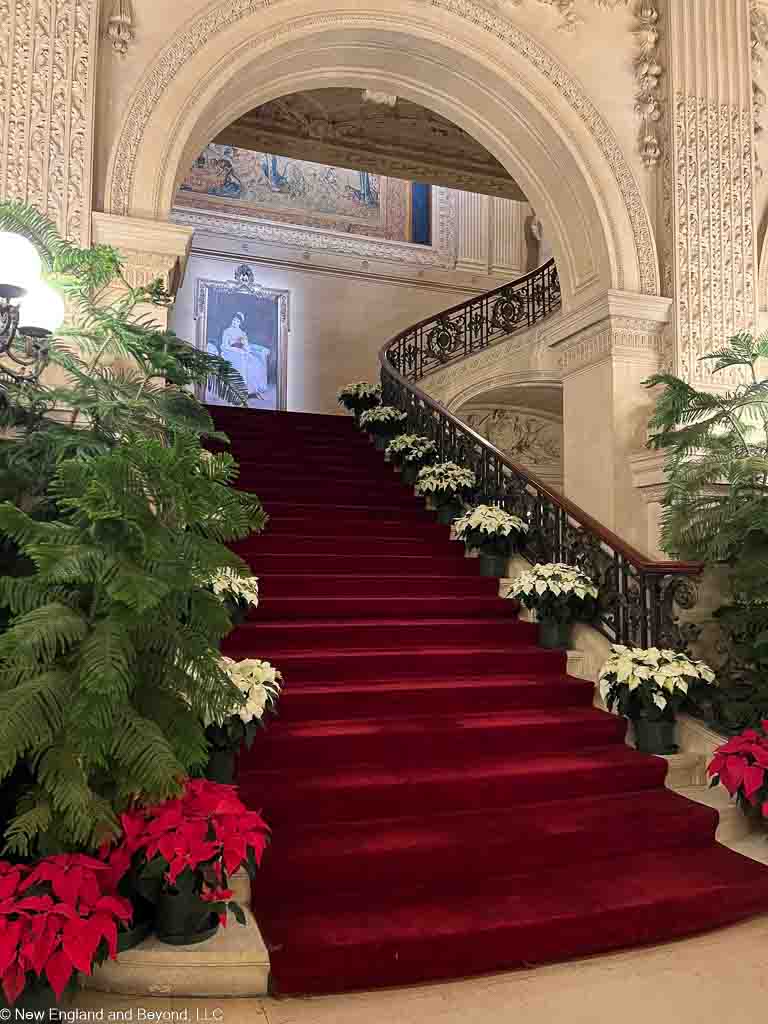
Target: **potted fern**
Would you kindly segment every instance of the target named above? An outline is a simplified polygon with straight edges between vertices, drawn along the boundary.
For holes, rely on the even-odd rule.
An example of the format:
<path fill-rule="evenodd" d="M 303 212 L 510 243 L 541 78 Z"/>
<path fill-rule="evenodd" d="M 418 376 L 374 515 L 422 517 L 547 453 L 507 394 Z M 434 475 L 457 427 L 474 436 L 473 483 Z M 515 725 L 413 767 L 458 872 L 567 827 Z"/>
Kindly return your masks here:
<path fill-rule="evenodd" d="M 403 430 L 407 417 L 405 413 L 392 406 L 378 406 L 367 410 L 360 415 L 359 420 L 360 427 L 371 435 L 377 450 L 384 450 L 393 438 Z"/>
<path fill-rule="evenodd" d="M 768 542 L 768 493 L 765 468 L 768 463 L 768 379 L 763 371 L 768 354 L 768 333 L 757 337 L 744 331 L 701 359 L 719 384 L 716 391 L 700 390 L 673 374 L 655 374 L 645 384 L 659 390 L 651 426 L 649 446 L 664 453 L 667 486 L 663 500 L 661 545 L 671 557 L 706 563 L 713 578 L 717 574 L 724 601 L 713 617 L 721 632 L 718 644 L 724 654 L 717 691 L 713 692 L 708 716 L 714 728 L 730 733 L 757 726 L 768 712 L 768 607 L 765 582 L 765 553 Z"/>
<path fill-rule="evenodd" d="M 506 597 L 516 600 L 527 608 L 536 612 L 539 624 L 539 645 L 549 649 L 563 649 L 569 647 L 571 626 L 574 621 L 590 621 L 594 618 L 597 608 L 598 589 L 588 575 L 576 567 L 558 563 L 537 564 L 530 569 L 521 573 L 514 579 Z"/>
<path fill-rule="evenodd" d="M 472 471 L 450 461 L 445 461 L 424 467 L 419 471 L 415 490 L 416 494 L 431 499 L 437 511 L 439 522 L 447 525 L 460 515 L 464 507 L 463 498 L 471 492 L 476 485 L 476 477 Z"/>
<path fill-rule="evenodd" d="M 715 680 L 715 674 L 704 662 L 691 660 L 687 655 L 670 650 L 648 649 L 633 649 L 614 644 L 611 649 L 611 654 L 602 667 L 598 679 L 601 696 L 609 710 L 617 709 L 619 713 L 633 722 L 637 749 L 645 753 L 666 754 L 676 753 L 675 734 L 676 713 L 690 701 L 690 688 L 696 684 L 711 685 Z"/>
<path fill-rule="evenodd" d="M 266 713 L 275 713 L 282 683 L 282 676 L 269 662 L 257 659 L 245 659 L 238 661 L 222 656 L 221 662 L 224 669 L 239 691 L 240 699 L 227 712 L 207 721 L 205 735 L 211 749 L 205 775 L 209 780 L 228 785 L 234 781 L 234 765 L 236 755 L 243 745 L 250 750 L 259 727 L 263 727 Z"/>
<path fill-rule="evenodd" d="M 133 799 L 153 803 L 179 795 L 183 777 L 203 770 L 209 753 L 202 721 L 225 713 L 238 698 L 238 690 L 219 662 L 218 644 L 231 627 L 231 618 L 207 582 L 224 565 L 247 569 L 225 545 L 263 527 L 266 518 L 256 497 L 233 489 L 238 466 L 229 454 L 203 455 L 205 445 L 216 436 L 210 416 L 192 395 L 193 385 L 209 381 L 226 403 L 246 404 L 243 381 L 225 360 L 201 352 L 152 322 L 146 314 L 147 305 L 164 306 L 170 301 L 159 282 L 134 289 L 125 281 L 117 253 L 107 247 L 79 248 L 60 238 L 52 225 L 27 206 L 0 202 L 0 229 L 24 234 L 37 248 L 49 280 L 64 293 L 75 312 L 73 324 L 49 339 L 53 384 L 19 383 L 0 373 L 0 427 L 0 497 L 0 532 L 9 564 L 0 579 L 0 601 L 7 627 L 0 637 L 0 776 L 20 779 L 2 836 L 8 856 L 30 859 L 42 849 L 92 851 L 118 829 L 119 815 Z"/>
<path fill-rule="evenodd" d="M 386 450 L 391 462 L 400 468 L 403 482 L 410 485 L 416 482 L 420 469 L 426 465 L 437 460 L 438 452 L 436 443 L 429 438 L 419 435 L 406 433 L 400 435 L 389 442 Z"/>
<path fill-rule="evenodd" d="M 479 505 L 470 509 L 454 521 L 456 537 L 464 542 L 468 550 L 480 550 L 480 571 L 483 576 L 506 576 L 508 560 L 512 553 L 520 548 L 528 531 L 528 525 L 498 505 Z"/>
<path fill-rule="evenodd" d="M 362 381 L 347 385 L 340 389 L 337 394 L 338 404 L 353 414 L 358 422 L 362 413 L 381 404 L 381 397 L 382 393 L 380 384 L 373 384 L 366 381 Z"/>

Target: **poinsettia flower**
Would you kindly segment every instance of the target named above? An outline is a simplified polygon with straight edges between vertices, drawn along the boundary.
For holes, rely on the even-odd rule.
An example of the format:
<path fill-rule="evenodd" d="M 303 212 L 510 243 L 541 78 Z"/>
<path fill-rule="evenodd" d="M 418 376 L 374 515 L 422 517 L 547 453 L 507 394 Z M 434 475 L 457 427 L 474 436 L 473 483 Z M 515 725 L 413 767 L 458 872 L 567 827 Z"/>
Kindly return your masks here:
<path fill-rule="evenodd" d="M 26 975 L 22 965 L 18 962 L 10 965 L 2 976 L 2 988 L 6 1000 L 10 1005 L 14 1004 L 25 987 L 26 979 Z"/>
<path fill-rule="evenodd" d="M 72 962 L 65 952 L 60 949 L 52 954 L 45 966 L 45 973 L 48 981 L 56 995 L 60 999 L 72 976 L 74 969 Z"/>

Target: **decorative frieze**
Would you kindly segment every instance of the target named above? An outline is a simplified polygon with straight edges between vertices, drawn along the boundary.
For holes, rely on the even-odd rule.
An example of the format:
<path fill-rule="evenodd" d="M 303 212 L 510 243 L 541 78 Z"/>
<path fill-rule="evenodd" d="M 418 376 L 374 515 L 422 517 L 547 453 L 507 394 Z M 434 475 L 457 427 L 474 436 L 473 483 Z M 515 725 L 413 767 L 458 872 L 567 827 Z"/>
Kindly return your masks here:
<path fill-rule="evenodd" d="M 93 94 L 98 6 L 93 0 L 0 0 L 0 78 L 4 86 L 0 94 L 0 197 L 28 202 L 54 221 L 63 235 L 74 241 L 87 244 L 90 236 L 90 216 L 93 128 Z"/>
<path fill-rule="evenodd" d="M 204 233 L 242 242 L 254 241 L 263 244 L 300 249 L 306 253 L 318 253 L 368 260 L 385 260 L 427 268 L 454 269 L 456 265 L 457 247 L 455 200 L 453 190 L 434 188 L 433 212 L 435 233 L 432 246 L 417 245 L 393 240 L 360 236 L 284 223 L 201 212 L 183 207 L 173 208 L 172 222 Z"/>
<path fill-rule="evenodd" d="M 629 362 L 649 362 L 655 368 L 666 368 L 669 364 L 669 344 L 664 324 L 654 320 L 637 319 L 632 317 L 612 317 L 576 333 L 557 347 L 558 365 L 563 376 L 584 370 L 606 360 Z"/>

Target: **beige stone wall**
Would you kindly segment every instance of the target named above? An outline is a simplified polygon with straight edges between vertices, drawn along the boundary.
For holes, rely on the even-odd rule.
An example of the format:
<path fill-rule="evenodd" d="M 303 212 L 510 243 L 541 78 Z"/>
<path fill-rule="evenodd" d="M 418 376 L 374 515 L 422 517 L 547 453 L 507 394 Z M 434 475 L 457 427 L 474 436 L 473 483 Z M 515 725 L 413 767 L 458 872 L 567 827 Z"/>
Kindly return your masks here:
<path fill-rule="evenodd" d="M 290 327 L 287 358 L 288 406 L 289 410 L 322 413 L 340 413 L 335 394 L 342 385 L 356 380 L 378 380 L 378 348 L 391 336 L 418 320 L 466 298 L 466 293 L 442 287 L 373 279 L 363 274 L 293 266 L 278 267 L 252 264 L 256 283 L 270 289 L 288 290 Z M 193 254 L 172 314 L 172 326 L 180 336 L 192 341 L 196 338 L 193 297 L 197 278 L 233 280 L 235 269 L 244 259 L 220 259 Z"/>

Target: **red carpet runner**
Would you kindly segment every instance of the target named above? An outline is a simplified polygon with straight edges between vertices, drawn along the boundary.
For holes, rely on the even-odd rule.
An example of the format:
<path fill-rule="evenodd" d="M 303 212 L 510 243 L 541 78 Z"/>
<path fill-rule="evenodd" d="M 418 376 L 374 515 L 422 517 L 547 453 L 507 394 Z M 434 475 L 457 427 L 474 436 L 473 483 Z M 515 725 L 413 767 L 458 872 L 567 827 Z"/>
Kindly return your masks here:
<path fill-rule="evenodd" d="M 241 761 L 239 781 L 245 801 L 263 810 L 275 833 L 254 892 L 254 908 L 271 951 L 275 990 L 281 993 L 317 993 L 457 977 L 578 956 L 686 935 L 768 909 L 768 870 L 714 843 L 716 813 L 663 789 L 666 763 L 624 746 L 624 721 L 592 708 L 592 685 L 566 676 L 564 654 L 537 649 L 533 627 L 516 621 L 510 603 L 496 597 L 497 581 L 478 577 L 477 565 L 407 490 L 348 418 L 215 409 L 217 425 L 228 432 L 241 468 L 241 486 L 258 492 L 272 518 L 266 533 L 239 546 L 261 581 L 262 601 L 253 618 L 229 637 L 226 654 L 267 658 L 283 671 L 286 681 L 280 716 Z"/>

